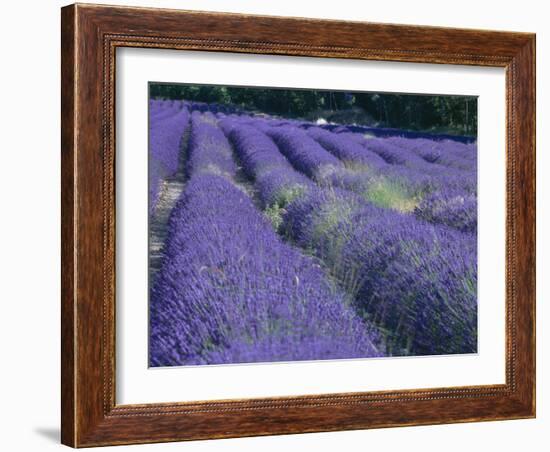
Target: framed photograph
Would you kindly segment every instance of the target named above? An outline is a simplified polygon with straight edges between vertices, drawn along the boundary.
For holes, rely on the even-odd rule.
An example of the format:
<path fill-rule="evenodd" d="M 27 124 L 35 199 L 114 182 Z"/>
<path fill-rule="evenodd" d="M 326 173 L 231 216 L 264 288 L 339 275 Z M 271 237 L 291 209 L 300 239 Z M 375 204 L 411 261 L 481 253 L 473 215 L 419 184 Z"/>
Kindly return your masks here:
<path fill-rule="evenodd" d="M 62 443 L 79 447 L 524 418 L 535 417 L 535 38 L 534 34 L 76 4 L 62 10 Z"/>

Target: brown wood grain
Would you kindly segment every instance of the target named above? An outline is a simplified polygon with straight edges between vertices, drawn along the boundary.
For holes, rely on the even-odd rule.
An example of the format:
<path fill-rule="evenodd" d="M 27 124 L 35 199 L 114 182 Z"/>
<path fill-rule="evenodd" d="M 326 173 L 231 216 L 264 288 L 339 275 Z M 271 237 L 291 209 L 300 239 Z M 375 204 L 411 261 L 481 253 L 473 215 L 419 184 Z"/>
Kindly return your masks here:
<path fill-rule="evenodd" d="M 61 439 L 64 444 L 76 444 L 74 424 L 75 420 L 75 401 L 77 389 L 74 384 L 75 370 L 74 352 L 75 336 L 75 324 L 74 320 L 75 310 L 74 303 L 76 299 L 74 295 L 74 252 L 75 248 L 74 231 L 75 222 L 74 211 L 74 190 L 75 174 L 73 165 L 75 154 L 75 110 L 74 106 L 75 94 L 74 86 L 75 78 L 75 65 L 74 52 L 75 46 L 74 33 L 74 8 L 62 9 L 62 20 L 61 39 L 62 43 L 61 58 L 62 83 L 61 88 L 62 93 L 61 104 L 62 117 L 61 144 L 61 172 L 62 176 L 61 187 L 61 254 L 62 260 L 61 283 L 61 300 L 62 304 L 61 317 L 61 389 L 62 393 L 61 404 L 62 420 Z"/>
<path fill-rule="evenodd" d="M 535 38 L 533 34 L 289 18 L 76 4 L 62 9 L 62 396 L 62 443 L 75 447 L 338 430 L 522 418 L 535 416 Z M 505 67 L 506 71 L 507 138 L 506 151 L 507 176 L 506 261 L 506 384 L 502 385 L 237 400 L 120 406 L 115 404 L 115 204 L 114 75 L 116 48 L 123 46 L 308 56 Z"/>

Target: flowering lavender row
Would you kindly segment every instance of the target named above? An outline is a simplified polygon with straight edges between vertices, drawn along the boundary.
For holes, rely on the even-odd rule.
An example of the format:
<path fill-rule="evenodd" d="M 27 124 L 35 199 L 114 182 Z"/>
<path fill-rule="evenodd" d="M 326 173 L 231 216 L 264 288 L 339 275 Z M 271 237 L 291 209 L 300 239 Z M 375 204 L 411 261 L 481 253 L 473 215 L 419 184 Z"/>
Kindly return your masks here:
<path fill-rule="evenodd" d="M 313 178 L 317 177 L 325 171 L 342 166 L 342 164 L 339 160 L 328 152 L 304 131 L 298 128 L 290 126 L 281 126 L 279 127 L 273 127 L 266 130 L 267 135 L 273 139 L 281 151 L 291 162 L 295 168 Z"/>
<path fill-rule="evenodd" d="M 355 192 L 375 203 L 400 210 L 413 210 L 417 193 L 424 191 L 431 182 L 431 178 L 424 175 L 419 175 L 404 167 L 393 167 L 376 154 L 365 149 L 355 142 L 344 137 L 344 144 L 337 145 L 332 138 L 335 134 L 316 128 L 310 128 L 307 133 L 293 126 L 284 126 L 274 127 L 256 120 L 253 125 L 271 136 L 278 144 L 280 149 L 298 170 L 305 172 L 321 186 L 341 188 Z"/>
<path fill-rule="evenodd" d="M 174 115 L 179 112 L 183 108 L 185 108 L 185 104 L 180 101 L 151 101 L 150 104 L 149 115 L 149 119 L 150 123 L 154 123 Z"/>
<path fill-rule="evenodd" d="M 265 207 L 272 206 L 282 208 L 302 191 L 313 184 L 308 178 L 295 171 L 290 163 L 279 151 L 277 147 L 269 137 L 257 129 L 243 122 L 232 120 L 226 120 L 221 123 L 224 130 L 230 140 L 247 176 L 256 183 L 261 201 Z"/>
<path fill-rule="evenodd" d="M 233 114 L 241 111 L 235 107 L 223 105 L 212 104 L 208 104 L 200 102 L 177 100 L 166 100 L 154 99 L 149 102 L 149 114 L 150 120 L 155 120 L 170 116 L 170 114 L 174 114 L 183 108 L 187 108 L 191 112 L 197 111 L 203 113 L 208 113 L 221 114 L 228 113 Z"/>
<path fill-rule="evenodd" d="M 213 115 L 207 113 L 202 115 L 199 111 L 194 111 L 191 116 L 191 129 L 189 139 L 187 164 L 186 169 L 188 175 L 192 175 L 201 172 L 208 172 L 233 177 L 237 169 L 233 156 L 231 147 L 224 134 L 217 125 L 217 121 Z"/>
<path fill-rule="evenodd" d="M 432 189 L 434 181 L 429 177 L 412 169 L 402 166 L 389 164 L 379 155 L 364 146 L 364 138 L 352 133 L 346 132 L 337 134 L 318 127 L 312 127 L 308 129 L 308 134 L 334 155 L 344 162 L 346 171 L 334 171 L 324 179 L 330 185 L 347 189 L 356 192 L 377 205 L 402 211 L 408 211 L 413 209 L 419 197 L 424 193 Z"/>
<path fill-rule="evenodd" d="M 301 247 L 316 254 L 355 299 L 357 307 L 389 333 L 387 338 L 393 354 L 426 354 L 471 352 L 476 350 L 476 274 L 474 241 L 468 236 L 419 221 L 412 215 L 405 215 L 376 207 L 347 191 L 305 185 L 298 195 L 285 205 L 283 230 Z M 275 170 L 292 179 L 296 173 L 277 153 L 273 144 L 263 133 L 248 126 L 232 125 L 229 134 L 249 176 L 256 181 L 261 197 L 265 187 L 262 183 L 263 175 Z M 289 189 L 284 178 L 268 187 L 270 192 L 283 192 Z M 454 290 L 466 286 L 469 290 Z M 440 249 L 445 251 L 438 255 Z"/>
<path fill-rule="evenodd" d="M 321 144 L 326 149 L 342 161 L 354 164 L 360 164 L 364 165 L 365 169 L 374 170 L 379 170 L 387 166 L 385 160 L 377 154 L 370 151 L 353 139 L 351 134 L 336 134 L 319 127 L 312 127 L 307 129 L 307 133 Z"/>
<path fill-rule="evenodd" d="M 377 209 L 349 193 L 336 190 L 308 189 L 286 207 L 283 229 L 304 248 L 311 250 L 319 256 L 350 292 L 355 295 L 358 306 L 390 332 L 388 339 L 394 354 L 468 353 L 476 350 L 476 285 L 475 250 L 470 246 L 475 240 L 448 230 L 430 226 L 416 220 L 413 216 L 394 213 L 384 209 Z M 398 255 L 387 255 L 377 260 L 372 257 L 389 249 L 385 247 L 393 243 L 402 244 L 400 260 L 393 261 Z M 376 270 L 391 266 L 403 265 L 403 270 L 407 269 L 406 264 L 418 263 L 403 274 L 377 274 Z M 377 245 L 369 256 L 362 254 L 353 255 L 350 251 L 361 250 L 360 243 L 367 245 L 370 237 Z M 421 265 L 430 265 L 434 273 L 430 274 L 431 282 L 424 279 L 415 279 L 415 272 L 424 275 Z M 454 254 L 461 258 L 462 249 L 466 253 L 465 262 L 456 274 L 452 266 L 456 261 Z M 447 250 L 435 265 L 429 258 L 439 248 Z M 384 223 L 377 223 L 377 231 L 370 230 L 366 219 L 386 219 Z M 409 306 L 400 305 L 399 300 L 409 289 L 412 293 Z M 454 291 L 452 286 L 469 287 L 468 292 Z M 400 226 L 399 233 L 391 235 L 393 224 Z M 352 242 L 351 231 L 361 231 L 353 238 L 357 243 Z M 435 300 L 432 304 L 422 305 L 423 300 Z M 374 295 L 369 295 L 371 285 L 375 288 Z M 427 231 L 426 240 L 417 244 Z M 386 283 L 390 289 L 383 291 Z M 414 245 L 414 253 L 409 250 Z M 443 271 L 435 272 L 439 267 Z M 378 284 L 371 283 L 377 279 Z"/>
<path fill-rule="evenodd" d="M 267 221 L 244 192 L 235 186 L 228 177 L 219 176 L 220 169 L 227 176 L 225 154 L 226 147 L 218 135 L 211 142 L 209 137 L 216 127 L 193 113 L 189 156 L 196 161 L 189 166 L 191 178 L 171 215 L 163 265 L 151 294 L 150 311 L 150 365 L 155 366 L 367 357 L 383 355 L 376 331 L 364 323 L 346 303 L 345 296 L 329 283 L 320 267 L 312 260 L 282 242 Z"/>
<path fill-rule="evenodd" d="M 347 193 L 325 190 L 314 190 L 308 192 L 287 206 L 282 229 L 288 232 L 301 247 L 312 251 L 322 259 L 349 292 L 354 295 L 358 309 L 366 313 L 372 321 L 387 332 L 387 345 L 392 354 L 422 355 L 448 353 L 471 353 L 476 351 L 477 312 L 476 295 L 477 276 L 475 238 L 446 227 L 433 225 L 417 220 L 413 215 L 380 208 L 352 197 Z"/>
<path fill-rule="evenodd" d="M 347 127 L 317 127 L 314 123 L 250 114 L 207 103 L 153 101 L 150 106 L 151 127 L 165 122 L 186 111 L 190 119 L 188 149 L 182 150 L 188 182 L 170 217 L 161 266 L 150 294 L 150 362 L 152 366 L 349 358 L 389 355 L 420 355 L 470 353 L 477 351 L 477 193 L 476 145 L 417 137 L 368 138 Z M 164 166 L 152 159 L 149 171 L 164 177 Z M 250 196 L 261 200 L 259 210 Z"/>
<path fill-rule="evenodd" d="M 306 134 L 296 127 L 285 125 L 273 127 L 279 121 L 251 119 L 247 121 L 239 118 L 238 123 L 251 124 L 274 139 L 281 150 L 298 170 L 306 173 L 321 186 L 341 188 L 352 191 L 379 205 L 409 212 L 414 209 L 419 195 L 432 190 L 435 183 L 434 178 L 403 166 L 389 164 L 378 155 L 366 149 L 350 136 L 332 133 L 316 127 L 309 128 Z"/>
<path fill-rule="evenodd" d="M 223 104 L 211 103 L 207 103 L 195 101 L 187 101 L 188 108 L 192 111 L 198 111 L 203 113 L 210 112 L 216 114 L 250 114 L 243 111 L 242 109 L 235 105 Z"/>
<path fill-rule="evenodd" d="M 170 220 L 170 234 L 164 266 L 151 296 L 151 324 L 150 361 L 152 366 L 345 358 L 380 356 L 381 352 L 374 344 L 379 340 L 374 331 L 369 329 L 347 305 L 343 295 L 326 282 L 324 273 L 313 261 L 282 243 L 245 194 L 223 177 L 202 173 L 191 179 Z"/>
<path fill-rule="evenodd" d="M 406 193 L 410 186 L 402 184 L 403 177 L 395 170 L 388 165 L 377 155 L 362 149 L 329 145 L 327 140 L 320 138 L 331 152 L 312 137 L 319 138 L 323 131 L 309 129 L 307 133 L 293 126 L 268 127 L 256 124 L 254 125 L 262 130 L 276 142 L 280 150 L 290 161 L 296 169 L 303 172 L 313 179 L 318 185 L 329 188 L 333 187 L 353 191 L 372 201 L 383 203 L 396 208 L 408 208 L 405 204 L 410 195 Z M 383 178 L 386 172 L 392 172 L 394 176 L 391 181 Z M 343 160 L 347 166 L 340 160 L 345 154 L 347 158 Z"/>
<path fill-rule="evenodd" d="M 432 193 L 426 196 L 415 208 L 414 212 L 417 217 L 435 224 L 443 224 L 454 228 L 460 231 L 473 233 L 477 233 L 477 197 L 475 193 L 470 193 L 466 191 L 454 188 L 442 188 L 441 190 Z"/>
<path fill-rule="evenodd" d="M 376 138 L 372 138 L 364 141 L 365 148 L 376 153 L 387 162 L 393 165 L 403 165 L 414 170 L 430 174 L 433 173 L 435 168 L 429 163 L 417 155 L 404 149 L 394 145 L 386 139 Z"/>
<path fill-rule="evenodd" d="M 435 144 L 429 141 L 430 147 L 421 139 L 412 140 L 401 138 L 373 139 L 368 140 L 351 133 L 333 133 L 320 128 L 309 128 L 307 132 L 332 153 L 347 163 L 348 167 L 359 164 L 362 173 L 368 173 L 372 179 L 365 184 L 365 176 L 348 175 L 335 182 L 335 186 L 341 186 L 363 194 L 368 199 L 381 206 L 396 208 L 401 211 L 414 210 L 420 218 L 435 223 L 445 224 L 463 231 L 475 231 L 477 227 L 476 172 L 471 170 L 473 165 L 467 160 L 454 156 L 452 152 L 443 153 L 441 149 L 448 143 Z M 420 144 L 424 144 L 422 157 L 418 156 Z M 372 158 L 372 154 L 377 156 L 382 162 Z M 437 158 L 429 159 L 437 151 Z M 371 177 L 374 171 L 377 177 Z M 458 162 L 454 166 L 450 162 Z M 413 143 L 418 146 L 412 148 Z"/>
<path fill-rule="evenodd" d="M 186 108 L 182 108 L 178 112 L 167 117 L 150 122 L 149 129 L 149 212 L 152 216 L 158 200 L 159 192 L 159 188 L 161 180 L 175 175 L 179 167 L 180 147 L 181 141 L 189 125 L 189 113 Z"/>
<path fill-rule="evenodd" d="M 354 125 L 326 124 L 323 127 L 330 131 L 338 133 L 343 132 L 349 132 L 357 134 L 366 134 L 380 138 L 395 137 L 401 137 L 411 139 L 416 139 L 420 138 L 432 141 L 439 141 L 444 140 L 452 141 L 456 143 L 468 145 L 475 141 L 474 137 L 443 134 L 438 134 L 401 130 L 403 129 L 387 128 L 373 127 Z"/>
<path fill-rule="evenodd" d="M 474 142 L 467 143 L 463 143 L 449 139 L 438 141 L 439 145 L 440 144 L 450 151 L 455 153 L 463 158 L 475 161 L 477 160 L 477 144 Z"/>
<path fill-rule="evenodd" d="M 316 140 L 321 137 L 326 141 L 328 136 L 333 136 L 330 140 L 336 143 L 347 143 L 338 145 L 348 147 L 353 146 L 356 150 L 353 155 L 349 155 L 348 159 L 355 161 L 359 160 L 360 150 L 359 145 L 371 153 L 375 153 L 386 162 L 392 165 L 404 166 L 416 172 L 430 175 L 435 178 L 457 178 L 465 176 L 464 172 L 458 170 L 471 171 L 476 163 L 457 154 L 457 147 L 464 149 L 465 145 L 449 141 L 439 142 L 422 139 L 407 139 L 399 137 L 381 138 L 367 138 L 363 135 L 349 132 L 336 133 L 328 132 L 322 128 L 320 132 L 311 127 L 308 132 L 315 135 Z M 334 146 L 330 146 L 326 149 L 332 150 Z"/>
<path fill-rule="evenodd" d="M 476 162 L 470 158 L 468 151 L 461 151 L 451 142 L 439 142 L 423 139 L 408 139 L 397 137 L 393 137 L 388 139 L 391 143 L 415 153 L 429 163 L 436 163 L 460 170 L 467 171 L 475 171 Z"/>
<path fill-rule="evenodd" d="M 295 132 L 295 128 L 282 121 L 277 120 L 240 117 L 238 122 L 250 124 L 268 134 L 289 135 L 288 129 L 302 143 L 307 152 L 308 148 L 315 150 L 308 160 L 299 157 L 296 147 L 283 145 L 281 150 L 285 152 L 294 165 L 314 178 L 320 185 L 339 187 L 356 192 L 377 205 L 401 211 L 414 211 L 423 198 L 441 190 L 464 191 L 464 198 L 475 196 L 477 181 L 476 173 L 471 171 L 464 172 L 438 163 L 433 164 L 421 158 L 413 152 L 395 145 L 391 139 L 375 139 L 367 140 L 363 135 L 349 132 L 344 127 L 340 133 L 330 132 L 319 127 L 310 127 L 306 129 L 309 136 L 315 139 L 324 149 L 312 144 Z M 328 151 L 344 163 L 346 167 L 321 164 L 326 158 Z M 475 216 L 474 205 L 470 203 L 465 208 L 470 209 L 468 215 Z M 460 143 L 452 142 L 452 146 L 462 149 L 470 148 Z M 444 217 L 435 215 L 430 221 L 439 222 Z M 446 140 L 439 143 L 451 146 Z M 368 149 L 371 145 L 377 153 Z M 454 226 L 454 222 L 444 222 L 448 224 Z M 302 169 L 305 163 L 308 171 Z M 448 209 L 455 210 L 454 204 Z M 383 159 L 380 154 L 388 160 Z"/>
<path fill-rule="evenodd" d="M 467 145 L 452 140 L 432 141 L 424 139 L 406 139 L 390 138 L 396 143 L 405 148 L 417 153 L 425 159 L 431 159 L 431 161 L 456 168 L 466 171 L 476 171 L 477 157 L 477 144 L 473 143 Z"/>
<path fill-rule="evenodd" d="M 459 143 L 448 141 L 435 142 L 423 139 L 388 138 L 392 143 L 401 147 L 404 151 L 414 153 L 422 157 L 425 161 L 443 165 L 455 170 L 440 171 L 436 172 L 439 182 L 437 188 L 424 196 L 421 202 L 415 208 L 414 212 L 420 218 L 433 223 L 444 224 L 465 232 L 477 232 L 477 167 L 475 159 L 475 147 L 471 148 Z M 474 157 L 473 161 L 471 157 L 470 152 Z"/>

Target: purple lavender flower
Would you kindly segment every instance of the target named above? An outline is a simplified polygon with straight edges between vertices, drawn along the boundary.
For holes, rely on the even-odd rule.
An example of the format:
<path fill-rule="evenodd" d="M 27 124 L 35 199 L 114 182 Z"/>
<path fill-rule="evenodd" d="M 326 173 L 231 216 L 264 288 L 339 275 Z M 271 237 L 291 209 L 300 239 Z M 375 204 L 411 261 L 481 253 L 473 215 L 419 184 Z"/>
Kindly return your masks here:
<path fill-rule="evenodd" d="M 458 229 L 459 231 L 475 233 L 477 230 L 477 199 L 475 195 L 464 191 L 450 188 L 452 189 L 443 189 L 432 193 L 426 196 L 416 208 L 414 212 L 416 216 L 432 223 L 443 224 Z"/>
<path fill-rule="evenodd" d="M 319 175 L 333 168 L 341 167 L 342 163 L 339 160 L 328 152 L 304 131 L 295 127 L 289 126 L 280 126 L 267 129 L 266 133 L 273 139 L 282 153 L 286 156 L 296 169 L 313 178 L 320 177 Z"/>
<path fill-rule="evenodd" d="M 182 138 L 185 134 L 189 125 L 189 113 L 187 108 L 180 108 L 177 113 L 151 121 L 149 127 L 149 213 L 153 214 L 158 198 L 159 187 L 162 179 L 174 177 L 178 171 Z"/>
<path fill-rule="evenodd" d="M 360 145 L 357 141 L 350 137 L 351 134 L 342 133 L 338 134 L 323 129 L 319 127 L 311 127 L 306 131 L 309 135 L 320 143 L 321 145 L 335 156 L 344 162 L 348 162 L 352 164 L 361 164 L 365 166 L 364 170 L 379 170 L 388 164 L 377 154 L 368 150 L 365 146 Z"/>
<path fill-rule="evenodd" d="M 233 176 L 237 169 L 233 156 L 233 152 L 229 143 L 223 132 L 217 125 L 217 121 L 213 115 L 209 114 L 202 114 L 195 110 L 191 116 L 191 130 L 189 139 L 187 169 L 188 174 L 196 174 L 200 172 L 207 172 L 229 176 Z"/>
<path fill-rule="evenodd" d="M 225 125 L 226 131 L 232 142 L 243 167 L 248 176 L 253 179 L 262 173 L 276 167 L 284 167 L 290 169 L 293 168 L 288 161 L 279 151 L 276 145 L 270 138 L 260 131 L 249 125 L 243 124 L 242 125 L 237 122 L 230 123 L 226 122 Z"/>
<path fill-rule="evenodd" d="M 152 127 L 178 116 L 179 109 L 192 111 L 188 146 L 185 153 L 188 182 L 170 217 L 162 267 L 151 292 L 150 361 L 152 366 L 365 357 L 371 356 L 470 353 L 477 351 L 477 256 L 476 239 L 477 145 L 393 130 L 331 125 L 319 127 L 307 122 L 256 115 L 214 104 L 156 102 L 151 102 Z M 163 166 L 151 166 L 151 172 L 164 177 Z M 366 133 L 380 138 L 365 138 Z"/>
<path fill-rule="evenodd" d="M 475 159 L 474 161 L 461 155 L 460 153 L 455 151 L 455 143 L 450 141 L 442 142 L 419 138 L 415 139 L 410 139 L 398 137 L 388 138 L 389 142 L 402 148 L 411 151 L 430 163 L 435 163 L 439 164 L 460 170 L 467 171 L 475 171 Z"/>
<path fill-rule="evenodd" d="M 297 196 L 314 185 L 308 178 L 294 170 L 288 160 L 284 157 L 271 139 L 261 131 L 246 124 L 241 124 L 241 121 L 227 121 L 222 122 L 222 127 L 228 135 L 234 147 L 235 152 L 239 159 L 247 176 L 256 182 L 256 187 L 264 207 L 273 207 L 282 208 Z"/>
<path fill-rule="evenodd" d="M 477 312 L 476 295 L 477 276 L 475 239 L 456 231 L 419 221 L 412 215 L 379 208 L 352 197 L 347 193 L 330 192 L 318 189 L 298 198 L 285 209 L 283 229 L 302 247 L 312 251 L 323 260 L 331 272 L 354 297 L 357 308 L 388 333 L 386 339 L 392 354 L 410 354 L 471 353 L 476 351 Z"/>
<path fill-rule="evenodd" d="M 157 366 L 246 362 L 370 357 L 383 355 L 376 331 L 358 317 L 346 301 L 344 295 L 328 282 L 322 269 L 315 261 L 282 243 L 265 218 L 257 210 L 248 197 L 225 178 L 210 174 L 199 173 L 191 178 L 170 219 L 169 234 L 163 266 L 151 294 L 150 309 L 150 365 Z"/>

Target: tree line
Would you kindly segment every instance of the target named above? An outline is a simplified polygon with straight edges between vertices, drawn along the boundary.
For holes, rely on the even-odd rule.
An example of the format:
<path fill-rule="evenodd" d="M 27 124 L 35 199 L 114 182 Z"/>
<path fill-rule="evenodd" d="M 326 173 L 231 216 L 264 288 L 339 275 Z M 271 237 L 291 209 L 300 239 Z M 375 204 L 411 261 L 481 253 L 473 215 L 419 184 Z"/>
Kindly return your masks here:
<path fill-rule="evenodd" d="M 421 131 L 438 131 L 463 135 L 477 136 L 477 97 L 467 96 L 403 94 L 314 90 L 197 85 L 151 83 L 150 88 L 150 98 L 179 99 L 208 103 L 231 104 L 244 109 L 292 118 L 316 119 L 322 117 L 328 120 L 332 118 L 345 118 L 345 112 L 354 112 L 348 117 L 355 122 L 365 125 Z"/>

